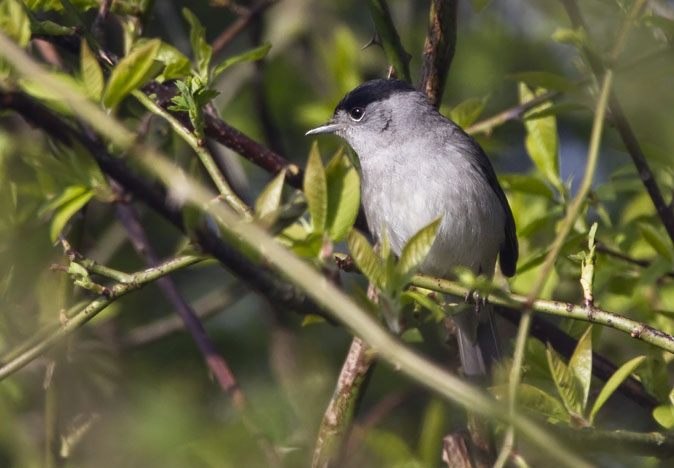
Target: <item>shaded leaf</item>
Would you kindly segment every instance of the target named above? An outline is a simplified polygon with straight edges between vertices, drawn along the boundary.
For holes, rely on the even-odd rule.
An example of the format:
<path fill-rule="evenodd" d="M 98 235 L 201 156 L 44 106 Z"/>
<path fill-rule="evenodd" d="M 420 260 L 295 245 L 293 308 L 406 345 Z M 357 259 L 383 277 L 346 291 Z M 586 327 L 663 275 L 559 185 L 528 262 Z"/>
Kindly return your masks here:
<path fill-rule="evenodd" d="M 80 65 L 81 75 L 87 95 L 96 101 L 100 101 L 103 92 L 104 82 L 103 74 L 99 64 L 85 40 L 83 38 L 80 51 Z"/>
<path fill-rule="evenodd" d="M 404 341 L 408 343 L 423 343 L 423 338 L 421 333 L 418 328 L 408 328 L 401 334 L 400 338 Z"/>
<path fill-rule="evenodd" d="M 326 222 L 329 238 L 336 242 L 341 241 L 353 225 L 357 217 L 360 204 L 360 179 L 356 171 L 342 151 L 339 151 L 325 167 L 327 190 L 327 197 L 328 201 Z"/>
<path fill-rule="evenodd" d="M 265 43 L 265 44 L 232 57 L 227 58 L 216 67 L 213 73 L 213 78 L 215 78 L 231 66 L 239 63 L 259 60 L 266 56 L 271 47 L 271 43 Z"/>
<path fill-rule="evenodd" d="M 530 384 L 523 383 L 518 387 L 517 398 L 518 406 L 526 410 L 545 416 L 549 422 L 563 421 L 570 422 L 570 416 L 560 401 L 555 398 L 546 392 Z M 503 384 L 489 388 L 490 392 L 499 400 L 506 400 L 508 393 L 508 384 Z"/>
<path fill-rule="evenodd" d="M 419 456 L 427 467 L 435 466 L 438 459 L 438 455 L 441 451 L 442 445 L 442 441 L 446 427 L 445 403 L 439 397 L 434 397 L 429 400 L 424 411 L 418 445 Z"/>
<path fill-rule="evenodd" d="M 426 294 L 416 291 L 408 290 L 402 292 L 400 298 L 402 303 L 405 304 L 409 301 L 412 302 L 416 302 L 431 312 L 435 320 L 440 320 L 448 315 L 445 311 L 442 306 Z"/>
<path fill-rule="evenodd" d="M 405 284 L 416 271 L 422 263 L 428 254 L 435 239 L 438 227 L 442 219 L 439 217 L 417 232 L 406 244 L 403 248 L 398 262 L 396 268 L 397 272 Z"/>
<path fill-rule="evenodd" d="M 470 98 L 456 105 L 449 113 L 449 118 L 463 128 L 466 128 L 476 121 L 482 112 L 488 100 L 488 96 L 481 98 Z"/>
<path fill-rule="evenodd" d="M 103 103 L 107 107 L 112 107 L 119 103 L 122 99 L 132 91 L 143 85 L 150 78 L 148 75 L 152 68 L 156 54 L 162 42 L 158 39 L 154 39 L 141 47 L 132 51 L 118 63 L 112 71 L 104 95 Z"/>
<path fill-rule="evenodd" d="M 592 423 L 596 414 L 599 410 L 625 379 L 640 366 L 646 358 L 646 356 L 638 356 L 624 364 L 611 376 L 602 389 L 595 401 L 590 414 L 590 422 Z"/>
<path fill-rule="evenodd" d="M 571 92 L 576 91 L 578 87 L 564 76 L 544 71 L 532 71 L 528 72 L 522 72 L 508 75 L 507 78 L 524 83 L 533 88 L 540 88 L 551 89 L 566 92 Z"/>
<path fill-rule="evenodd" d="M 208 71 L 210 64 L 212 53 L 212 49 L 206 40 L 205 35 L 205 30 L 198 18 L 187 8 L 183 8 L 182 13 L 184 17 L 190 25 L 190 40 L 194 56 L 197 63 L 198 74 L 204 83 L 208 83 Z"/>
<path fill-rule="evenodd" d="M 498 177 L 503 188 L 524 193 L 539 195 L 551 200 L 554 200 L 554 194 L 546 184 L 538 178 L 520 174 L 509 174 Z"/>
<path fill-rule="evenodd" d="M 553 377 L 554 382 L 557 389 L 567 410 L 576 415 L 580 415 L 582 410 L 582 391 L 575 378 L 573 373 L 562 360 L 555 350 L 548 344 L 546 354 L 550 371 Z"/>
<path fill-rule="evenodd" d="M 581 392 L 582 397 L 581 404 L 582 413 L 584 413 L 587 403 L 592 375 L 592 326 L 590 325 L 579 340 L 572 356 L 569 361 L 569 367 L 578 382 Z"/>
<path fill-rule="evenodd" d="M 669 239 L 665 238 L 657 229 L 650 224 L 646 223 L 638 223 L 638 227 L 641 234 L 651 247 L 659 254 L 668 259 L 670 263 L 674 262 L 674 256 Z"/>
<path fill-rule="evenodd" d="M 305 172 L 303 185 L 311 218 L 313 232 L 318 233 L 322 233 L 325 231 L 327 215 L 327 184 L 325 171 L 323 167 L 317 143 L 314 142 L 311 149 Z"/>
<path fill-rule="evenodd" d="M 346 244 L 356 265 L 360 270 L 370 281 L 376 285 L 380 285 L 383 278 L 383 268 L 379 259 L 371 245 L 363 235 L 353 228 L 346 237 Z"/>

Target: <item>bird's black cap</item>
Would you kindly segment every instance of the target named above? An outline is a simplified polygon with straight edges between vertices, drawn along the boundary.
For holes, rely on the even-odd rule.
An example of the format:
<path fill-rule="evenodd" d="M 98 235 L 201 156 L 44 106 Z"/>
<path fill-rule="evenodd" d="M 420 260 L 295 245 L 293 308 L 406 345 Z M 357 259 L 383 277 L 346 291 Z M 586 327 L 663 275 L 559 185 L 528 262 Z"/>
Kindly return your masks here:
<path fill-rule="evenodd" d="M 415 88 L 406 82 L 395 79 L 375 79 L 364 83 L 346 94 L 336 107 L 336 110 L 349 110 L 358 107 L 364 108 L 370 103 L 386 99 L 395 93 L 416 91 Z"/>

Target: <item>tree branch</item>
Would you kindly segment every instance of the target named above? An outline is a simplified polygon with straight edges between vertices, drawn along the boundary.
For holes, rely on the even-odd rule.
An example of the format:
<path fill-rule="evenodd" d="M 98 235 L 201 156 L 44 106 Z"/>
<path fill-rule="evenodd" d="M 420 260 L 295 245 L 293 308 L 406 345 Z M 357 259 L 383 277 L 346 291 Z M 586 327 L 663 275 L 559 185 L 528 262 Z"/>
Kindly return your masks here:
<path fill-rule="evenodd" d="M 418 89 L 426 94 L 435 107 L 439 107 L 442 97 L 449 69 L 454 56 L 457 37 L 457 14 L 458 0 L 432 0 L 431 7 L 429 30 L 425 40 L 423 51 L 423 62 Z"/>
<path fill-rule="evenodd" d="M 383 48 L 389 63 L 394 69 L 398 78 L 411 84 L 411 76 L 409 68 L 409 63 L 411 56 L 404 50 L 399 36 L 394 25 L 386 0 L 368 0 L 368 5 L 377 33 L 380 42 Z"/>

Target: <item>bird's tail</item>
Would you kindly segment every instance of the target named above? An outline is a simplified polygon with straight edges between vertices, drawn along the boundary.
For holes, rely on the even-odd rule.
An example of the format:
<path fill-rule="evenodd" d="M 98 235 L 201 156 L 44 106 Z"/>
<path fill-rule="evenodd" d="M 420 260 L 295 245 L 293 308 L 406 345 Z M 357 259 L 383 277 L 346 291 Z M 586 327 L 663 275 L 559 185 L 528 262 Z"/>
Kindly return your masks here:
<path fill-rule="evenodd" d="M 464 375 L 470 378 L 478 378 L 487 376 L 490 370 L 491 364 L 500 358 L 499 342 L 495 324 L 495 319 L 492 307 L 488 304 L 480 304 L 478 313 L 473 305 L 466 304 L 466 309 L 453 317 L 457 327 L 457 335 L 459 355 Z"/>

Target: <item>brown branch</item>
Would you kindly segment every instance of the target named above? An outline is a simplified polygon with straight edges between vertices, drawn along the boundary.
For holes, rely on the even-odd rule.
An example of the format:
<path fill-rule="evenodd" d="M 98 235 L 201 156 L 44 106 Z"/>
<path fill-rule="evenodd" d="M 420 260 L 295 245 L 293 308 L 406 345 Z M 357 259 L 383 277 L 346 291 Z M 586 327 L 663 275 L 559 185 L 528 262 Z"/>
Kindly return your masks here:
<path fill-rule="evenodd" d="M 643 268 L 647 268 L 652 264 L 646 260 L 636 259 L 622 253 L 614 250 L 610 248 L 601 242 L 597 242 L 596 247 L 597 252 L 603 253 L 603 254 L 620 259 L 628 263 L 639 266 Z M 669 271 L 671 272 L 667 272 L 662 276 L 666 276 L 670 278 L 674 278 L 674 272 Z"/>
<path fill-rule="evenodd" d="M 426 94 L 435 107 L 439 107 L 442 97 L 448 72 L 455 52 L 457 33 L 457 12 L 458 0 L 432 0 L 429 29 L 425 41 L 423 49 L 423 62 L 418 89 Z"/>
<path fill-rule="evenodd" d="M 211 45 L 214 55 L 218 52 L 233 40 L 235 36 L 239 34 L 244 28 L 261 14 L 265 10 L 279 1 L 277 0 L 263 0 L 251 8 L 240 11 L 240 17 L 219 35 L 216 38 Z"/>
<path fill-rule="evenodd" d="M 103 0 L 100 5 L 97 15 L 93 23 L 92 28 L 92 32 L 98 41 L 102 43 L 104 36 L 104 26 L 113 0 Z"/>
<path fill-rule="evenodd" d="M 670 238 L 674 243 L 674 212 L 665 202 L 656 180 L 647 162 L 641 147 L 615 93 L 611 92 L 609 99 L 609 116 L 621 137 L 643 183 L 655 207 L 656 211 L 667 231 Z M 574 28 L 583 28 L 589 35 L 590 31 L 587 27 L 576 0 L 560 0 L 564 6 Z M 591 68 L 596 76 L 603 76 L 605 68 L 604 63 L 593 51 L 586 47 L 582 49 L 586 55 Z M 617 57 L 612 53 L 609 59 L 614 61 Z"/>

